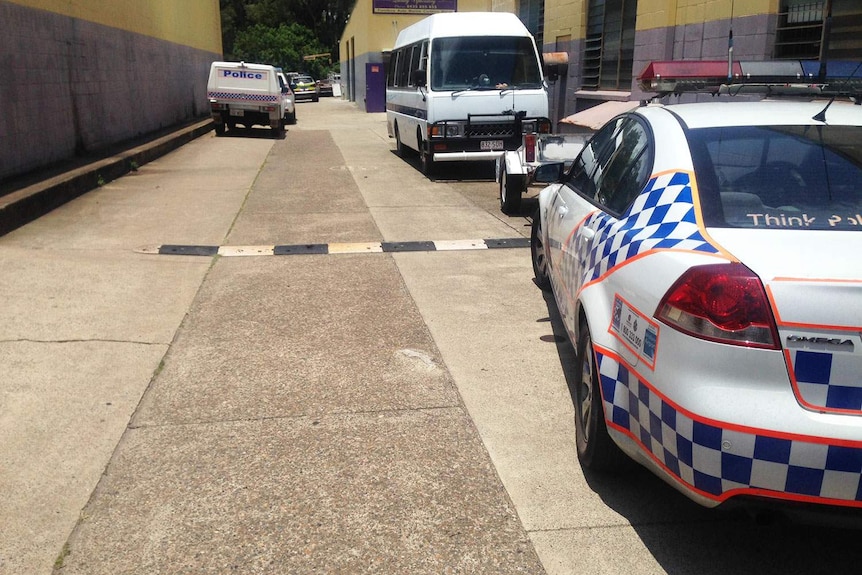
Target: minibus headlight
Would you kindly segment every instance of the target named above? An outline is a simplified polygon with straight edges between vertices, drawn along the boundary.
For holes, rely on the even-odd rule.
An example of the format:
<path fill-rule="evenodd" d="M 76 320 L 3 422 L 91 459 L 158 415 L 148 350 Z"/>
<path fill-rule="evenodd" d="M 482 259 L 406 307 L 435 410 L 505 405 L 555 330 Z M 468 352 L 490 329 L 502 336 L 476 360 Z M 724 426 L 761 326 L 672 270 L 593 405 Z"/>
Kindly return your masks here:
<path fill-rule="evenodd" d="M 446 124 L 445 129 L 445 136 L 448 138 L 460 137 L 462 134 L 461 126 L 457 124 Z"/>
<path fill-rule="evenodd" d="M 459 138 L 464 137 L 464 131 L 465 133 L 463 122 L 440 122 L 442 123 L 432 125 L 430 128 L 430 136 L 433 138 Z"/>

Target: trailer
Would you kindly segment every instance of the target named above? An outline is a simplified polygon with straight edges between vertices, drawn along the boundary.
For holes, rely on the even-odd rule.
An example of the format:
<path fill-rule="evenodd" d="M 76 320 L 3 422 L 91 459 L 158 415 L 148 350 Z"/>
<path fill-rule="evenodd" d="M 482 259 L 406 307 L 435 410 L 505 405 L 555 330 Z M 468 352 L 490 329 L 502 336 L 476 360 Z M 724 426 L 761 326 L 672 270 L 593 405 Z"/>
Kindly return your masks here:
<path fill-rule="evenodd" d="M 506 214 L 514 214 L 519 211 L 522 197 L 529 187 L 535 183 L 534 178 L 536 169 L 543 165 L 551 163 L 563 163 L 567 170 L 583 147 L 590 134 L 552 134 L 528 133 L 523 135 L 521 146 L 515 150 L 506 152 L 496 158 L 495 178 L 499 186 L 499 192 L 501 211 Z"/>
<path fill-rule="evenodd" d="M 637 101 L 607 101 L 563 118 L 559 123 L 569 125 L 575 132 L 563 134 L 541 133 L 525 133 L 522 138 L 522 145 L 514 151 L 507 151 L 496 159 L 496 180 L 499 185 L 501 211 L 506 214 L 515 214 L 519 212 L 522 196 L 530 185 L 548 182 L 540 181 L 552 176 L 553 169 L 544 170 L 540 180 L 535 179 L 536 170 L 543 165 L 562 163 L 564 171 L 569 168 L 589 138 L 602 126 L 614 117 L 628 112 L 642 104 Z"/>

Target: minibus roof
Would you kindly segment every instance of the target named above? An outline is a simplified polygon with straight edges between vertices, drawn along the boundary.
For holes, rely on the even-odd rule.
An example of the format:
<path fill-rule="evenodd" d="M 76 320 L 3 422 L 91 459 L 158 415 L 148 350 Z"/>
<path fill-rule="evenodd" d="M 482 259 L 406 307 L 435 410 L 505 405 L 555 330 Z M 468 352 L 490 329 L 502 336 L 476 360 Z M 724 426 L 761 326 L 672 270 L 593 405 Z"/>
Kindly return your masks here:
<path fill-rule="evenodd" d="M 439 37 L 481 36 L 506 36 L 531 37 L 530 33 L 516 15 L 506 12 L 455 12 L 434 14 L 406 28 L 400 32 L 396 41 L 395 49 L 424 40 Z"/>

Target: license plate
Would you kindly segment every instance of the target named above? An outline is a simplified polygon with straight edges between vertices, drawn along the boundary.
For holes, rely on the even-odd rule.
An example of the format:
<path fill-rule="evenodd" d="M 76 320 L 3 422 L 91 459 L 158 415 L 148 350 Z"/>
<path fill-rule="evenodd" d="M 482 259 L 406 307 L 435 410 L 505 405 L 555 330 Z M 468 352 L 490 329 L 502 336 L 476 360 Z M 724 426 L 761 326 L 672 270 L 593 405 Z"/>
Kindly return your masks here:
<path fill-rule="evenodd" d="M 480 149 L 484 151 L 491 150 L 504 150 L 504 142 L 501 140 L 484 140 L 480 142 Z"/>
<path fill-rule="evenodd" d="M 238 117 L 244 116 L 244 110 L 242 109 L 231 109 L 230 111 L 230 115 L 233 116 L 240 116 Z"/>

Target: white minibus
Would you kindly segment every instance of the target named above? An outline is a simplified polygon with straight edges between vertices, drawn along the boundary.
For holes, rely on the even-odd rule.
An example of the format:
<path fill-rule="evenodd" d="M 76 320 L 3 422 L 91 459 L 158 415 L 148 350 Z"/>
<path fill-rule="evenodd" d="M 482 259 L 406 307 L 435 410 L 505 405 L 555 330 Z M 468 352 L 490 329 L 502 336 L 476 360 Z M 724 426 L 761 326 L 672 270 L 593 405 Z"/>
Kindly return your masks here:
<path fill-rule="evenodd" d="M 523 132 L 550 132 L 547 89 L 534 39 L 519 19 L 513 13 L 491 12 L 436 13 L 402 30 L 391 53 L 387 78 L 386 101 L 388 134 L 396 140 L 396 151 L 400 156 L 411 150 L 419 153 L 422 171 L 430 175 L 436 163 L 449 161 L 494 160 L 506 150 L 518 149 Z"/>

